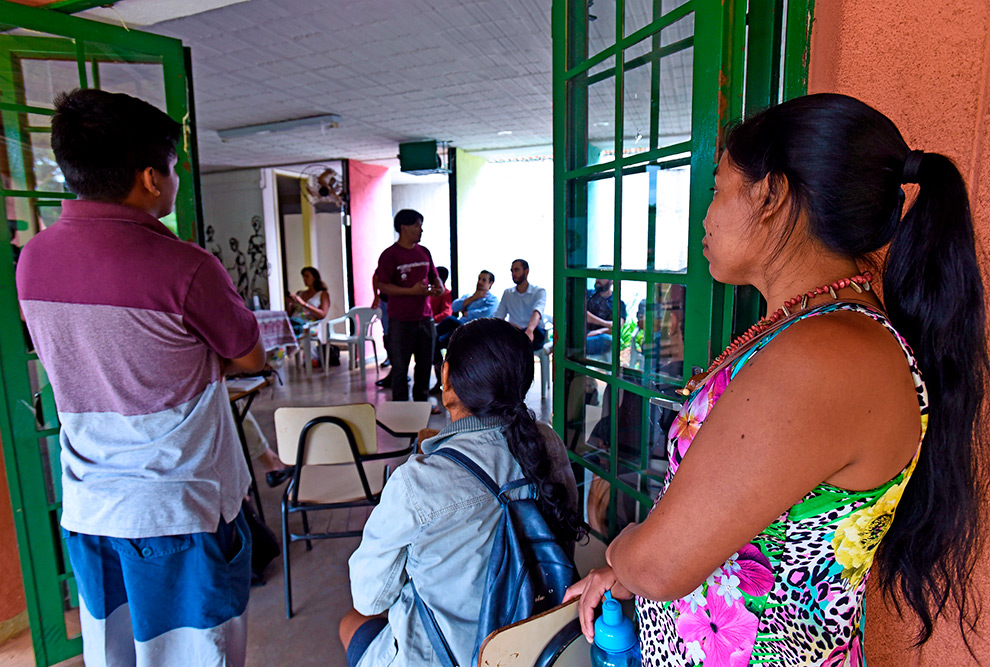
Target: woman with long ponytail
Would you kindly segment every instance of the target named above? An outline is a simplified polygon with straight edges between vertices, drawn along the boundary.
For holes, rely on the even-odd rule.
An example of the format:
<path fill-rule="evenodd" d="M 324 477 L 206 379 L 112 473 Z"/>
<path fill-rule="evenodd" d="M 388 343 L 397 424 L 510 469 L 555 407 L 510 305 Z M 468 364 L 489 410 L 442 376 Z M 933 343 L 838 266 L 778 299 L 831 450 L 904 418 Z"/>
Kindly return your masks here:
<path fill-rule="evenodd" d="M 981 540 L 983 479 L 977 460 L 982 434 L 980 423 L 988 365 L 984 298 L 965 184 L 955 165 L 943 155 L 910 149 L 890 119 L 860 101 L 842 95 L 822 94 L 794 99 L 761 112 L 728 131 L 705 224 L 704 252 L 717 281 L 757 286 L 767 302 L 769 314 L 715 358 L 708 370 L 687 383 L 690 393 L 668 436 L 670 466 L 663 493 L 646 521 L 621 533 L 607 550 L 608 565 L 569 589 L 569 597 L 579 596 L 583 630 L 590 636 L 593 611 L 607 589 L 617 597 L 637 597 L 644 665 L 864 665 L 865 582 L 873 570 L 895 607 L 917 619 L 917 644 L 925 643 L 951 600 L 964 640 L 979 614 L 966 594 Z M 906 212 L 905 186 L 917 194 Z"/>
<path fill-rule="evenodd" d="M 488 566 L 502 509 L 496 499 L 467 470 L 445 457 L 429 455 L 439 449 L 459 451 L 480 467 L 500 487 L 524 478 L 531 483 L 509 493 L 531 494 L 549 527 L 566 547 L 587 533 L 578 511 L 576 485 L 563 443 L 548 426 L 538 424 L 524 400 L 533 380 L 534 364 L 531 344 L 524 333 L 503 320 L 479 319 L 459 327 L 451 337 L 442 371 L 443 402 L 450 414 L 452 424 L 421 443 L 422 454 L 411 458 L 391 475 L 364 529 L 361 545 L 349 560 L 353 608 L 340 623 L 340 638 L 347 650 L 348 666 L 389 664 L 398 667 L 434 664 L 431 643 L 415 607 L 416 593 L 436 619 L 452 654 L 462 666 L 471 663 Z M 388 618 L 373 616 L 388 611 Z"/>

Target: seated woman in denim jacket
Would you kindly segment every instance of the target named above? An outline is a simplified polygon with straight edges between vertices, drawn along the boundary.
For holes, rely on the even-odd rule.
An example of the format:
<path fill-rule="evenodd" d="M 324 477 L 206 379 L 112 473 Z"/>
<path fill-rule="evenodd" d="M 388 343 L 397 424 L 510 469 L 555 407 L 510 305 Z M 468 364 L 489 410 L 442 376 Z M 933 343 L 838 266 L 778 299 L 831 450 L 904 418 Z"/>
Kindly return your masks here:
<path fill-rule="evenodd" d="M 439 448 L 455 448 L 470 457 L 501 486 L 525 476 L 539 491 L 539 508 L 561 541 L 569 544 L 585 534 L 585 528 L 577 511 L 577 496 L 574 479 L 562 442 L 549 428 L 541 429 L 523 400 L 533 380 L 534 362 L 530 343 L 524 334 L 505 321 L 482 318 L 459 327 L 451 338 L 442 372 L 443 400 L 453 423 L 422 443 L 423 454 L 414 456 L 393 473 L 382 492 L 381 501 L 367 520 L 361 544 L 349 561 L 352 597 L 355 606 L 340 623 L 340 634 L 350 667 L 388 664 L 397 667 L 439 665 L 414 605 L 410 581 L 435 615 L 458 663 L 468 665 L 473 651 L 488 562 L 501 510 L 496 500 L 471 474 L 449 459 L 428 455 Z M 530 493 L 530 487 L 522 487 L 518 493 Z"/>

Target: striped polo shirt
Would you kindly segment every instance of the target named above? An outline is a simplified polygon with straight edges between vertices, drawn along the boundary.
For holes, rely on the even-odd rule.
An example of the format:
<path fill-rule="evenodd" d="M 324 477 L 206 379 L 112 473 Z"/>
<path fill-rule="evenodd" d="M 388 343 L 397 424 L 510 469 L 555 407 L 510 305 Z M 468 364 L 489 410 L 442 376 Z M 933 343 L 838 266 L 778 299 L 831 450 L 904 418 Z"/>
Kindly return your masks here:
<path fill-rule="evenodd" d="M 237 435 L 220 366 L 221 359 L 247 356 L 259 338 L 256 319 L 244 305 L 222 264 L 207 251 L 177 238 L 155 218 L 140 210 L 119 204 L 77 200 L 64 202 L 59 221 L 33 238 L 23 249 L 17 266 L 17 286 L 21 307 L 38 354 L 52 385 L 60 421 L 63 502 L 62 527 L 73 532 L 114 537 L 133 538 L 216 531 L 220 520 L 235 519 L 249 484 L 249 474 Z"/>

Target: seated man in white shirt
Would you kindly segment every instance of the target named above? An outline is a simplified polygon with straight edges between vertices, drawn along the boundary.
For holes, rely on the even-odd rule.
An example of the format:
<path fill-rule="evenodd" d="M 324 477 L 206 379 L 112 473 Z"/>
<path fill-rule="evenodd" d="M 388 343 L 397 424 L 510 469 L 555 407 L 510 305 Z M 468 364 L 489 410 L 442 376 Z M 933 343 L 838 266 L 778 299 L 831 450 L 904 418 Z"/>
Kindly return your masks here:
<path fill-rule="evenodd" d="M 542 348 L 546 338 L 546 333 L 542 323 L 543 314 L 546 304 L 546 292 L 544 288 L 532 285 L 528 282 L 529 266 L 527 260 L 517 259 L 511 263 L 511 276 L 515 286 L 505 290 L 493 317 L 499 319 L 505 319 L 507 315 L 511 324 L 524 331 L 531 341 L 534 351 Z"/>

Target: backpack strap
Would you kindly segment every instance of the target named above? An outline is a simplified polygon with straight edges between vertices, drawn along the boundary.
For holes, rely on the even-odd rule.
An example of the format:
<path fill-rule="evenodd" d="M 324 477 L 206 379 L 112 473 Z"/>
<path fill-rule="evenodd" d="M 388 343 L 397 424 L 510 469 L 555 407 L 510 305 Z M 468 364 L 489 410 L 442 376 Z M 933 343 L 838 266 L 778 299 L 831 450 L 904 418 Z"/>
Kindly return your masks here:
<path fill-rule="evenodd" d="M 464 468 L 483 484 L 486 488 L 500 503 L 504 504 L 509 501 L 504 494 L 511 490 L 532 484 L 524 478 L 510 482 L 500 488 L 490 476 L 468 456 L 459 451 L 449 448 L 442 448 L 434 451 L 431 455 L 438 455 L 453 461 Z"/>
<path fill-rule="evenodd" d="M 500 494 L 500 489 L 493 479 L 470 458 L 459 451 L 449 448 L 442 448 L 434 451 L 431 455 L 438 455 L 453 461 L 468 471 L 486 487 L 490 493 L 497 498 Z"/>
<path fill-rule="evenodd" d="M 459 667 L 437 621 L 431 609 L 428 608 L 416 589 L 414 581 L 409 581 L 414 596 L 415 606 L 422 622 L 434 652 L 444 667 Z"/>

